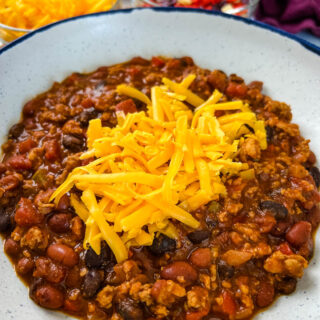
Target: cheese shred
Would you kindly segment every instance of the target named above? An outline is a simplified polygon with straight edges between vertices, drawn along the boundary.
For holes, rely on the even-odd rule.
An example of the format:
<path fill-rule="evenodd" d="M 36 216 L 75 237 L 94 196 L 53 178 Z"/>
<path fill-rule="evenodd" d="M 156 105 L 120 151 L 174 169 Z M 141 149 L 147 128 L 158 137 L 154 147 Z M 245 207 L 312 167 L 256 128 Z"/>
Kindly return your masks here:
<path fill-rule="evenodd" d="M 119 85 L 116 90 L 121 94 L 141 101 L 147 105 L 147 112 L 138 112 L 124 116 L 113 129 L 102 127 L 100 119 L 91 120 L 87 132 L 87 141 L 88 151 L 82 154 L 81 159 L 96 158 L 87 165 L 74 169 L 65 181 L 52 195 L 51 200 L 57 203 L 62 196 L 69 192 L 72 207 L 85 224 L 86 230 L 83 245 L 86 249 L 90 246 L 96 253 L 100 253 L 102 239 L 106 242 L 114 253 L 118 263 L 128 258 L 128 251 L 131 246 L 149 246 L 158 232 L 173 238 L 178 238 L 177 222 L 194 229 L 201 225 L 191 213 L 212 201 L 225 196 L 227 191 L 224 182 L 229 175 L 237 175 L 244 179 L 255 179 L 254 169 L 243 163 L 234 160 L 239 151 L 241 141 L 247 137 L 255 137 L 263 150 L 267 147 L 265 126 L 263 121 L 258 120 L 247 104 L 237 101 L 218 103 L 223 96 L 219 91 L 215 90 L 210 98 L 205 101 L 188 89 L 196 75 L 189 75 L 179 84 L 164 77 L 162 86 L 156 86 L 151 89 L 151 99 L 135 88 L 125 85 Z M 73 191 L 74 186 L 82 193 L 80 199 Z M 219 117 L 214 116 L 216 110 L 223 111 L 223 115 Z M 248 125 L 252 128 L 252 132 L 245 131 Z M 190 105 L 197 108 L 192 113 Z"/>

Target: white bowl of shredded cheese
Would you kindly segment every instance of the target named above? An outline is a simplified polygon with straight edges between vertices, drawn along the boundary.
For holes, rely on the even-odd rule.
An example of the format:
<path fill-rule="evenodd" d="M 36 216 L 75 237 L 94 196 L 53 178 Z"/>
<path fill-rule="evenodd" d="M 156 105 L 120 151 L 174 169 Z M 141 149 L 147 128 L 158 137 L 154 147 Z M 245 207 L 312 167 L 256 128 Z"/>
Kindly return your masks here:
<path fill-rule="evenodd" d="M 39 28 L 45 25 L 61 20 L 77 16 L 98 12 L 107 11 L 117 6 L 117 0 L 105 0 L 99 1 L 89 0 L 71 1 L 71 2 L 62 0 L 42 1 L 33 0 L 31 1 L 22 0 L 18 1 L 8 0 L 0 0 L 0 37 L 5 44 L 23 35 Z"/>

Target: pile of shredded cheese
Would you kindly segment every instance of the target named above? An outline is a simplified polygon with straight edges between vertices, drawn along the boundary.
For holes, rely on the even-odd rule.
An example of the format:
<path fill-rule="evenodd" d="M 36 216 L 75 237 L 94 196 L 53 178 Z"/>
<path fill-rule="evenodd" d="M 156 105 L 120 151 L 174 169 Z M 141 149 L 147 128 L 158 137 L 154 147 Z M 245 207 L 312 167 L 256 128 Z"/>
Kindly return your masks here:
<path fill-rule="evenodd" d="M 0 0 L 0 23 L 13 27 L 25 29 L 35 29 L 50 23 L 60 20 L 76 16 L 102 11 L 106 11 L 111 9 L 115 2 L 115 0 L 102 0 L 98 1 L 92 0 L 79 0 L 75 1 L 65 0 L 51 0 L 47 1 L 31 0 Z"/>
<path fill-rule="evenodd" d="M 86 225 L 84 248 L 90 246 L 99 255 L 101 240 L 105 240 L 113 251 L 118 262 L 125 260 L 128 256 L 128 248 L 134 246 L 151 245 L 156 234 L 161 233 L 173 238 L 177 237 L 177 231 L 172 223 L 173 219 L 191 228 L 198 228 L 199 222 L 189 213 L 227 193 L 223 182 L 230 175 L 239 174 L 250 178 L 254 176 L 253 169 L 248 169 L 248 164 L 232 161 L 237 153 L 240 139 L 250 136 L 259 141 L 261 149 L 266 149 L 266 135 L 263 121 L 259 121 L 249 107 L 241 101 L 218 103 L 223 95 L 216 90 L 206 102 L 188 89 L 196 75 L 189 75 L 180 84 L 164 78 L 164 86 L 154 86 L 151 91 L 151 100 L 141 92 L 134 88 L 126 85 L 120 85 L 117 89 L 119 93 L 144 102 L 147 106 L 147 113 L 143 112 L 131 113 L 126 115 L 122 112 L 117 112 L 118 124 L 115 128 L 102 127 L 100 119 L 91 120 L 87 133 L 87 141 L 88 151 L 81 155 L 81 159 L 96 158 L 86 166 L 75 168 L 63 184 L 56 190 L 51 199 L 58 203 L 61 197 L 75 187 L 83 193 L 80 199 L 71 190 L 71 203 L 76 212 Z M 224 116 L 215 117 L 215 112 L 221 110 L 226 111 Z M 195 107 L 194 112 L 188 107 L 186 103 Z M 255 132 L 250 132 L 245 125 L 249 125 Z"/>

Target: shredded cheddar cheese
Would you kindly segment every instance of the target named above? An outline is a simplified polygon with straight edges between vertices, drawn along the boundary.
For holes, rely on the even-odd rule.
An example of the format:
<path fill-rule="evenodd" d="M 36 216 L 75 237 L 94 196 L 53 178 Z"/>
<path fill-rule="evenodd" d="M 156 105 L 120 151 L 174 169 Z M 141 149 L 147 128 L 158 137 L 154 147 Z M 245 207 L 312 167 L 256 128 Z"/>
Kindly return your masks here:
<path fill-rule="evenodd" d="M 60 20 L 76 16 L 102 11 L 106 11 L 111 9 L 115 2 L 115 0 L 102 0 L 98 1 L 90 0 L 79 0 L 75 1 L 65 0 L 52 0 L 48 1 L 28 0 L 0 0 L 0 23 L 13 27 L 25 29 L 35 29 L 50 23 Z"/>
<path fill-rule="evenodd" d="M 251 137 L 258 140 L 262 149 L 266 148 L 266 134 L 263 121 L 259 121 L 249 107 L 241 101 L 218 103 L 223 95 L 216 90 L 206 102 L 188 89 L 195 76 L 190 75 L 179 84 L 165 78 L 163 80 L 164 85 L 152 87 L 151 99 L 138 90 L 126 85 L 119 85 L 117 91 L 121 94 L 141 101 L 147 105 L 147 112 L 130 113 L 125 116 L 122 112 L 118 112 L 118 125 L 114 128 L 102 127 L 100 119 L 91 120 L 87 133 L 87 141 L 88 151 L 82 154 L 81 159 L 96 158 L 87 165 L 74 169 L 65 181 L 54 193 L 51 199 L 57 203 L 64 194 L 71 192 L 71 203 L 76 213 L 85 222 L 86 230 L 83 246 L 87 249 L 90 245 L 99 255 L 101 248 L 101 240 L 105 240 L 115 255 L 118 263 L 128 258 L 128 249 L 132 246 L 151 245 L 156 234 L 161 233 L 176 239 L 178 234 L 173 222 L 177 221 L 190 228 L 196 228 L 200 225 L 191 213 L 210 202 L 226 195 L 225 181 L 228 176 L 236 174 L 245 179 L 253 179 L 255 175 L 254 170 L 249 168 L 249 164 L 233 161 L 239 150 L 240 139 Z M 81 199 L 71 191 L 74 186 L 82 193 Z M 224 115 L 216 118 L 215 111 L 225 111 Z M 186 103 L 197 108 L 192 112 Z M 248 130 L 246 125 L 253 129 L 253 133 Z"/>

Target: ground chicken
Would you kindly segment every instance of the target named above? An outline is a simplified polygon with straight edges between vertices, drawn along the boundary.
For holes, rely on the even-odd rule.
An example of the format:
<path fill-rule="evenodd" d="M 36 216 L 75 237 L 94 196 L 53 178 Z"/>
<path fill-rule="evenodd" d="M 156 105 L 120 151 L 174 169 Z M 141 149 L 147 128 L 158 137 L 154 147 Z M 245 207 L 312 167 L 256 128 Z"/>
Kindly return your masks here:
<path fill-rule="evenodd" d="M 114 295 L 115 289 L 114 287 L 107 285 L 109 286 L 104 287 L 98 294 L 96 299 L 100 306 L 106 309 L 108 309 L 112 307 L 112 303 Z"/>
<path fill-rule="evenodd" d="M 156 301 L 156 302 L 167 306 L 172 304 L 178 300 L 180 298 L 185 296 L 186 292 L 184 288 L 178 284 L 171 280 L 157 280 L 154 284 L 151 292 L 152 296 Z"/>
<path fill-rule="evenodd" d="M 276 251 L 265 261 L 264 265 L 264 269 L 269 272 L 274 273 L 279 273 L 289 275 L 295 277 L 302 277 L 304 269 L 308 266 L 308 261 L 301 256 L 293 254 L 291 255 L 285 255 L 280 251 Z"/>
<path fill-rule="evenodd" d="M 48 245 L 48 240 L 49 236 L 39 228 L 37 227 L 31 227 L 27 232 L 22 238 L 20 243 L 22 247 L 28 247 L 33 250 L 39 249 L 40 250 L 44 250 Z"/>
<path fill-rule="evenodd" d="M 133 283 L 130 289 L 129 293 L 133 300 L 144 302 L 147 306 L 150 306 L 152 303 L 151 289 L 152 285 L 150 284 L 144 284 L 144 285 L 140 282 L 136 281 L 138 282 Z"/>
<path fill-rule="evenodd" d="M 193 308 L 200 309 L 198 308 L 204 309 L 208 306 L 209 302 L 209 299 L 208 290 L 198 286 L 194 286 L 191 290 L 187 292 L 187 303 L 189 308 Z"/>
<path fill-rule="evenodd" d="M 259 142 L 255 139 L 251 138 L 247 138 L 243 143 L 241 146 L 240 151 L 240 160 L 244 162 L 246 162 L 249 160 L 259 160 L 261 155 L 261 151 L 260 149 Z"/>

